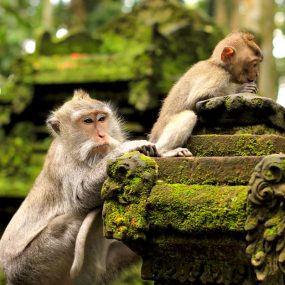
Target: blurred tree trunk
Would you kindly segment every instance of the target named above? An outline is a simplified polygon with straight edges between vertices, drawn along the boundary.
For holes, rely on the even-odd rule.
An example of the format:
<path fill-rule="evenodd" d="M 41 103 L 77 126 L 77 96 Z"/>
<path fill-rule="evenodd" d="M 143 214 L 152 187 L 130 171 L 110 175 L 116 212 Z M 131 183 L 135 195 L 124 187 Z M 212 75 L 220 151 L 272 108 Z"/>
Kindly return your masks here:
<path fill-rule="evenodd" d="M 224 26 L 228 31 L 234 31 L 239 29 L 239 22 L 240 22 L 238 10 L 239 10 L 239 5 L 240 1 L 238 0 L 229 0 L 231 1 L 225 0 L 215 0 L 214 3 L 214 14 L 215 22 L 219 24 L 220 26 Z"/>
<path fill-rule="evenodd" d="M 228 23 L 228 17 L 227 13 L 228 13 L 225 0 L 216 0 L 214 3 L 214 15 L 215 21 L 218 25 L 222 26 L 226 26 Z"/>
<path fill-rule="evenodd" d="M 272 53 L 273 47 L 273 35 L 275 26 L 274 23 L 274 18 L 276 5 L 275 1 L 261 0 L 241 0 L 243 6 L 242 9 L 243 12 L 240 23 L 241 23 L 241 28 L 251 31 L 256 34 L 260 38 L 261 42 L 261 48 L 264 55 L 264 59 L 260 67 L 259 86 L 259 94 L 263 96 L 269 97 L 275 100 L 277 99 L 277 80 L 276 65 L 275 60 Z"/>
<path fill-rule="evenodd" d="M 42 21 L 42 25 L 45 31 L 52 31 L 53 27 L 53 8 L 52 4 L 50 0 L 44 0 L 43 4 Z"/>
<path fill-rule="evenodd" d="M 86 9 L 86 5 L 85 0 L 72 0 L 71 5 L 72 10 L 76 17 L 76 24 L 78 29 L 83 29 L 85 28 L 87 12 Z"/>
<path fill-rule="evenodd" d="M 229 25 L 232 31 L 238 31 L 240 28 L 240 2 L 242 1 L 238 0 L 232 0 L 227 2 L 231 2 L 230 9 L 230 21 Z M 229 6 L 229 3 L 228 4 Z"/>

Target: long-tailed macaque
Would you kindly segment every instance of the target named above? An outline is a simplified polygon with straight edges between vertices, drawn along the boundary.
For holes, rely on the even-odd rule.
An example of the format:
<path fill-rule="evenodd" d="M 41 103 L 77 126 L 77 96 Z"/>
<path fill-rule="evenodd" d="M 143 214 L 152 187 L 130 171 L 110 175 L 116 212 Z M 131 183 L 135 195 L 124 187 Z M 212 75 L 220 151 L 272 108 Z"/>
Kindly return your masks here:
<path fill-rule="evenodd" d="M 78 284 L 82 285 L 107 284 L 114 274 L 123 266 L 139 258 L 119 241 L 108 240 L 103 237 L 101 212 L 102 208 L 102 201 L 100 197 L 101 188 L 106 176 L 106 166 L 108 161 L 128 151 L 137 150 L 146 154 L 155 155 L 156 150 L 154 145 L 146 141 L 126 141 L 125 136 L 121 129 L 120 121 L 108 105 L 92 98 L 81 90 L 75 92 L 73 99 L 67 102 L 48 117 L 47 124 L 55 138 L 50 147 L 42 170 L 29 193 L 7 227 L 0 242 L 0 262 L 6 274 L 9 285 L 65 285 Z"/>
<path fill-rule="evenodd" d="M 150 136 L 150 141 L 156 144 L 158 152 L 163 156 L 192 156 L 191 152 L 186 148 L 181 148 L 191 134 L 197 120 L 195 112 L 195 106 L 197 102 L 213 97 L 227 95 L 237 93 L 256 93 L 256 88 L 255 81 L 258 75 L 258 64 L 262 61 L 263 56 L 259 47 L 255 42 L 253 35 L 248 33 L 236 32 L 230 34 L 216 45 L 211 57 L 207 60 L 199 62 L 189 69 L 178 81 L 173 87 L 163 103 L 158 120 L 153 127 Z"/>

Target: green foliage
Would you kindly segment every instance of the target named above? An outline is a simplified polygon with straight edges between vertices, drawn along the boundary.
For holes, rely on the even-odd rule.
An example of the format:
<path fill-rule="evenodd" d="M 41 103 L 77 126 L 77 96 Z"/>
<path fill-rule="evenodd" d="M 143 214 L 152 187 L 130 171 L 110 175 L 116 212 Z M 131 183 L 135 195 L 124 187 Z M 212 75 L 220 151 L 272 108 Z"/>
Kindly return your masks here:
<path fill-rule="evenodd" d="M 0 272 L 0 285 L 6 285 L 6 279 L 3 272 L 1 270 Z"/>
<path fill-rule="evenodd" d="M 32 5 L 32 1 L 26 0 L 1 0 L 0 7 L 0 59 L 1 57 L 0 66 L 0 74 L 3 74 L 8 77 L 11 73 L 11 68 L 14 61 L 19 55 L 22 51 L 22 44 L 24 40 L 33 37 L 36 31 L 35 27 L 39 27 L 41 5 Z"/>
<path fill-rule="evenodd" d="M 21 176 L 27 176 L 26 168 L 23 168 L 22 165 L 26 165 L 30 163 L 30 160 L 32 152 L 32 148 L 30 144 L 24 138 L 18 137 L 9 137 L 4 139 L 1 143 L 1 147 L 2 153 L 0 157 L 0 161 L 1 175 L 7 176 L 11 176 L 17 174 Z"/>
<path fill-rule="evenodd" d="M 127 270 L 122 273 L 112 284 L 113 285 L 152 285 L 153 283 L 153 281 L 146 281 L 141 279 L 141 275 L 140 271 L 141 265 L 134 265 Z"/>
<path fill-rule="evenodd" d="M 11 131 L 10 136 L 5 136 L 2 130 L 0 134 L 0 147 L 1 151 L 0 162 L 0 196 L 15 196 L 20 197 L 26 195 L 36 177 L 39 173 L 42 166 L 45 154 L 37 152 L 37 145 L 35 144 L 34 129 L 32 124 L 27 122 L 23 122 L 16 125 Z M 47 143 L 41 142 L 41 147 Z"/>
<path fill-rule="evenodd" d="M 22 82 L 20 83 L 14 76 L 10 76 L 3 84 L 3 88 L 1 88 L 0 103 L 0 127 L 9 124 L 11 119 L 11 114 L 18 114 L 22 112 L 27 106 L 30 102 L 32 98 L 32 87 Z M 1 85 L 1 80 L 0 83 Z"/>

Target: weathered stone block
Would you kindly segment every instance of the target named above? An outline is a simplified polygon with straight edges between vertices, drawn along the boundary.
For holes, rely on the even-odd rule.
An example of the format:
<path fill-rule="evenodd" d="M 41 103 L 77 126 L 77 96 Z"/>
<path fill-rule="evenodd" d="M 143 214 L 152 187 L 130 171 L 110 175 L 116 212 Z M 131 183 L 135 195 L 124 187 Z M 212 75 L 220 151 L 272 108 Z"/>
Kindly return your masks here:
<path fill-rule="evenodd" d="M 285 152 L 285 109 L 269 99 L 251 95 L 237 95 L 209 99 L 197 104 L 199 122 L 195 130 L 196 134 L 191 137 L 187 146 L 195 156 L 188 158 L 147 158 L 137 153 L 125 155 L 109 165 L 109 177 L 104 186 L 103 197 L 107 200 L 104 204 L 104 213 L 105 235 L 111 238 L 118 238 L 143 257 L 142 278 L 155 280 L 155 285 L 216 285 L 220 284 L 227 285 L 283 285 L 285 269 L 285 187 L 285 156 L 277 153 Z M 210 132 L 219 129 L 218 135 Z"/>

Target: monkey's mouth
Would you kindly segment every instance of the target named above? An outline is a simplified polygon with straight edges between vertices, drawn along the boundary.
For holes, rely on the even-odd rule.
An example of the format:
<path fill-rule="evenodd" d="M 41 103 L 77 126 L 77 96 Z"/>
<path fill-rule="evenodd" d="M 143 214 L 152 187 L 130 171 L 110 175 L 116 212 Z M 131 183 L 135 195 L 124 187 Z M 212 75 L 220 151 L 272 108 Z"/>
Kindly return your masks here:
<path fill-rule="evenodd" d="M 97 145 L 93 147 L 93 153 L 96 154 L 101 153 L 99 154 L 104 153 L 105 153 L 109 151 L 109 146 L 110 148 L 109 144 L 106 143 L 106 144 Z"/>

